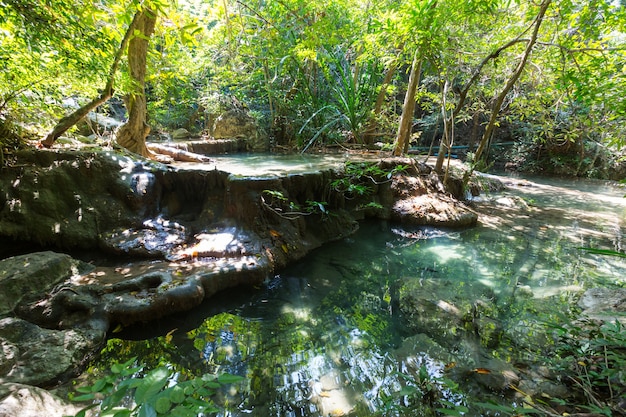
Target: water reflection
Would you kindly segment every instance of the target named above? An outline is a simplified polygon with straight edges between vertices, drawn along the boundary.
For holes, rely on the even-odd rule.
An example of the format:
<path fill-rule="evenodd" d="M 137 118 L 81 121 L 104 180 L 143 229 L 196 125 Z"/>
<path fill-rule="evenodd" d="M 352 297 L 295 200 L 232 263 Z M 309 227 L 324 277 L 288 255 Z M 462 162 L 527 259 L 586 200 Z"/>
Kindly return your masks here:
<path fill-rule="evenodd" d="M 515 393 L 508 387 L 519 382 L 520 367 L 532 367 L 554 340 L 543 324 L 547 320 L 562 320 L 574 305 L 579 291 L 595 285 L 626 285 L 626 265 L 623 259 L 607 258 L 579 251 L 579 245 L 620 250 L 626 209 L 621 189 L 598 183 L 545 182 L 533 183 L 523 180 L 510 180 L 510 191 L 485 197 L 471 203 L 481 214 L 481 225 L 460 232 L 429 228 L 408 228 L 386 223 L 364 223 L 356 235 L 328 245 L 271 278 L 259 289 L 229 292 L 207 301 L 200 310 L 161 322 L 162 333 L 177 329 L 168 337 L 136 342 L 117 342 L 114 357 L 137 355 L 152 366 L 164 360 L 195 374 L 225 372 L 246 376 L 246 382 L 223 393 L 219 400 L 227 416 L 344 416 L 401 415 L 409 409 L 414 416 L 436 408 L 464 407 L 477 399 L 515 404 Z"/>

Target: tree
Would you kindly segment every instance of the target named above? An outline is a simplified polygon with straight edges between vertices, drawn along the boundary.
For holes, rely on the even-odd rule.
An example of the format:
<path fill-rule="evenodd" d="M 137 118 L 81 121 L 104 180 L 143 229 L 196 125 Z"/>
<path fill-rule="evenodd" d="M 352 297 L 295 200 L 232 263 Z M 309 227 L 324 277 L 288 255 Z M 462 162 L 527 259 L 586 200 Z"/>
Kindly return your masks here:
<path fill-rule="evenodd" d="M 51 132 L 47 134 L 46 138 L 41 142 L 43 146 L 48 147 L 52 146 L 57 139 L 64 133 L 85 117 L 89 113 L 107 101 L 113 96 L 114 90 L 114 83 L 118 67 L 121 59 L 132 36 L 138 28 L 139 20 L 139 12 L 128 27 L 115 56 L 109 72 L 106 85 L 99 96 L 86 104 L 80 107 L 70 114 L 60 119 Z"/>
<path fill-rule="evenodd" d="M 398 126 L 398 130 L 394 147 L 393 155 L 398 156 L 403 154 L 407 151 L 412 128 L 415 109 L 417 86 L 418 88 L 421 73 L 422 61 L 421 51 L 418 47 L 415 52 L 411 67 L 408 86 L 405 96 L 402 114 Z"/>
<path fill-rule="evenodd" d="M 437 19 L 437 14 L 438 0 L 426 0 L 421 2 L 416 3 L 415 7 L 409 10 L 411 18 L 418 26 L 411 29 L 417 34 L 415 39 L 416 47 L 412 61 L 407 90 L 405 96 L 402 112 L 394 145 L 393 154 L 397 156 L 405 153 L 408 148 L 408 144 L 412 129 L 415 109 L 415 98 L 421 74 L 422 62 L 424 58 L 428 53 L 433 44 L 432 40 L 436 37 L 438 28 L 440 23 Z"/>
<path fill-rule="evenodd" d="M 538 34 L 545 15 L 552 0 L 543 0 L 540 6 L 536 17 L 533 23 L 532 36 L 528 39 L 526 47 L 522 56 L 514 71 L 511 75 L 505 86 L 496 98 L 492 109 L 491 116 L 479 145 L 475 153 L 474 159 L 476 162 L 481 160 L 482 154 L 489 143 L 491 139 L 502 104 L 506 96 L 511 90 L 519 78 L 527 63 L 533 49 L 537 41 Z"/>
<path fill-rule="evenodd" d="M 128 51 L 128 61 L 132 85 L 132 89 L 128 94 L 126 102 L 129 114 L 128 121 L 119 128 L 117 135 L 117 142 L 127 149 L 143 156 L 151 156 L 151 152 L 146 148 L 146 138 L 151 130 L 147 122 L 147 106 L 145 88 L 146 64 L 149 41 L 154 31 L 157 17 L 156 12 L 149 7 L 142 7 L 137 13 L 134 20 L 133 37 L 129 40 Z"/>

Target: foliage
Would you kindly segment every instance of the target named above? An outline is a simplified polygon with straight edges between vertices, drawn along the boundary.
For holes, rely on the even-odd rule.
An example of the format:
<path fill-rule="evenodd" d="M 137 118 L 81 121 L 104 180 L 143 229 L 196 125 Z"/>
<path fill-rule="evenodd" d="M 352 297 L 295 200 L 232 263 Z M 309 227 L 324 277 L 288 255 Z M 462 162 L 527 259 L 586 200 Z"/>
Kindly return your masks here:
<path fill-rule="evenodd" d="M 398 373 L 404 383 L 402 389 L 382 398 L 384 406 L 381 412 L 383 416 L 409 413 L 416 415 L 434 416 L 438 415 L 451 416 L 461 416 L 466 414 L 469 410 L 460 394 L 459 385 L 447 378 L 431 373 L 426 365 L 421 365 L 414 374 Z M 398 401 L 402 398 L 408 401 Z"/>
<path fill-rule="evenodd" d="M 318 144 L 359 142 L 375 120 L 381 141 L 388 143 L 397 129 L 399 99 L 407 86 L 407 73 L 416 47 L 420 48 L 423 63 L 414 124 L 438 129 L 442 113 L 460 128 L 474 122 L 478 130 L 491 111 L 491 100 L 509 76 L 523 48 L 523 40 L 537 9 L 531 4 L 493 0 L 451 1 L 374 2 L 338 0 L 325 4 L 300 0 L 219 2 L 151 0 L 161 18 L 151 44 L 147 84 L 150 123 L 166 129 L 185 127 L 191 130 L 209 130 L 216 114 L 215 97 L 233 97 L 257 114 L 277 144 L 307 150 Z M 531 167 L 535 156 L 566 146 L 585 150 L 587 141 L 610 150 L 623 144 L 625 111 L 623 70 L 626 8 L 614 2 L 568 0 L 553 2 L 531 58 L 532 62 L 506 98 L 501 111 L 501 127 L 528 146 L 516 147 Z M 127 25 L 142 1 L 98 0 L 87 5 L 71 0 L 52 0 L 48 2 L 5 0 L 1 9 L 0 114 L 13 117 L 17 124 L 44 128 L 66 112 L 62 100 L 73 95 L 79 102 L 96 95 Z M 588 154 L 573 152 L 565 162 L 560 156 L 541 160 L 540 164 L 574 162 L 585 175 L 604 175 Z M 118 98 L 131 90 L 125 68 L 118 77 Z M 466 134 L 457 139 L 466 142 Z"/>
<path fill-rule="evenodd" d="M 347 198 L 352 198 L 370 195 L 374 191 L 373 186 L 390 181 L 395 174 L 406 171 L 408 167 L 401 164 L 396 165 L 393 169 L 386 171 L 379 167 L 376 163 L 360 162 L 355 162 L 347 161 L 344 167 L 345 173 L 342 177 L 331 182 L 331 189 L 342 194 Z"/>
<path fill-rule="evenodd" d="M 626 391 L 626 333 L 619 321 L 610 322 L 599 324 L 590 322 L 557 327 L 561 334 L 561 339 L 557 350 L 559 361 L 559 369 L 568 379 L 576 394 L 574 401 L 562 402 L 578 409 L 602 415 L 618 415 L 623 412 L 624 408 L 623 396 Z"/>
<path fill-rule="evenodd" d="M 313 214 L 320 214 L 325 215 L 329 214 L 327 207 L 328 203 L 323 201 L 307 200 L 304 206 L 287 198 L 281 191 L 271 190 L 263 190 L 261 201 L 263 206 L 281 217 L 288 219 L 295 219 L 302 216 Z"/>
<path fill-rule="evenodd" d="M 84 417 L 89 409 L 98 408 L 101 416 L 128 417 L 135 416 L 139 417 L 148 416 L 194 417 L 200 413 L 213 414 L 219 411 L 210 398 L 225 385 L 241 381 L 242 377 L 226 374 L 222 374 L 216 377 L 208 374 L 203 376 L 189 379 L 184 379 L 170 367 L 164 366 L 145 372 L 141 366 L 136 366 L 136 358 L 132 358 L 124 363 L 115 363 L 111 366 L 109 375 L 95 381 L 91 386 L 79 387 L 75 390 L 80 394 L 72 396 L 72 400 L 80 402 L 94 401 L 94 403 L 79 412 L 75 417 Z"/>

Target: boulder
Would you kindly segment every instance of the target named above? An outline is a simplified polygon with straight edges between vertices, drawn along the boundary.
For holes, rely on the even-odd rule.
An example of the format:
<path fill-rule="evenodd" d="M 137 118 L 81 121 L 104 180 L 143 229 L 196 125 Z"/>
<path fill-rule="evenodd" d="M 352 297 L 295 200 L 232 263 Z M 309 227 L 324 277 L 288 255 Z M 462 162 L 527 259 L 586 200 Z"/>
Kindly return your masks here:
<path fill-rule="evenodd" d="M 267 136 L 262 131 L 255 120 L 248 112 L 243 109 L 233 109 L 225 112 L 216 118 L 213 128 L 212 135 L 214 139 L 223 139 L 246 138 L 250 149 L 254 151 L 268 151 L 269 143 Z"/>
<path fill-rule="evenodd" d="M 442 195 L 436 195 L 427 194 L 419 196 L 413 197 L 396 201 L 392 208 L 392 218 L 407 224 L 420 225 L 441 226 L 455 228 L 468 227 L 476 224 L 478 217 L 476 213 L 472 211 L 462 203 L 455 199 Z"/>
<path fill-rule="evenodd" d="M 190 137 L 190 133 L 187 129 L 181 128 L 174 130 L 171 135 L 173 140 L 184 140 L 189 138 Z"/>
<path fill-rule="evenodd" d="M 0 368 L 3 372 L 0 376 L 0 381 L 40 386 L 51 386 L 79 371 L 79 367 L 88 360 L 97 347 L 101 347 L 106 335 L 106 326 L 101 326 L 90 329 L 65 330 L 67 331 L 46 329 L 18 318 L 5 318 L 0 321 L 0 342 L 2 357 L 0 361 Z"/>
<path fill-rule="evenodd" d="M 81 407 L 71 404 L 46 390 L 40 388 L 22 384 L 10 383 L 5 384 L 0 384 L 0 416 L 7 417 L 59 417 L 75 415 L 80 411 Z"/>
<path fill-rule="evenodd" d="M 495 304 L 493 304 L 494 294 L 491 289 L 478 283 L 466 282 L 462 286 L 457 282 L 442 278 L 438 271 L 428 267 L 424 267 L 424 277 L 418 278 L 405 278 L 397 283 L 397 287 L 392 294 L 393 300 L 397 307 L 407 334 L 416 334 L 423 333 L 442 346 L 451 347 L 457 344 L 461 333 L 476 334 L 484 347 L 493 347 L 498 344 L 502 331 L 498 323 L 498 313 Z"/>
<path fill-rule="evenodd" d="M 616 289 L 602 288 L 593 288 L 586 291 L 580 299 L 578 304 L 583 310 L 583 315 L 594 320 L 609 322 L 619 320 L 622 325 L 626 325 L 626 296 L 626 289 L 620 288 Z"/>
<path fill-rule="evenodd" d="M 47 251 L 18 256 L 0 260 L 0 316 L 10 313 L 23 300 L 35 297 L 52 290 L 55 286 L 80 273 L 88 270 L 90 266 L 74 259 L 68 255 Z"/>
<path fill-rule="evenodd" d="M 452 227 L 465 227 L 475 225 L 478 218 L 477 214 L 460 201 L 447 194 L 444 185 L 435 173 L 431 173 L 422 175 L 402 175 L 394 176 L 391 188 L 395 198 L 391 210 L 391 218 L 407 224 Z"/>

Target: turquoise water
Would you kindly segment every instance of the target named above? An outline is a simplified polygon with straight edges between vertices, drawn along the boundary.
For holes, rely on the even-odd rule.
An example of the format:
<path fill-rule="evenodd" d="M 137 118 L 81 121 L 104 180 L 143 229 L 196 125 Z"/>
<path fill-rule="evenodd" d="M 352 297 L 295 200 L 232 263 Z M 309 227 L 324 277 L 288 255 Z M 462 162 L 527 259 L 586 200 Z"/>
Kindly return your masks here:
<path fill-rule="evenodd" d="M 481 214 L 479 226 L 459 231 L 423 227 L 411 228 L 387 222 L 365 222 L 355 235 L 327 245 L 272 277 L 259 288 L 226 292 L 206 301 L 201 308 L 142 328 L 130 329 L 124 335 L 166 335 L 137 341 L 112 341 L 109 356 L 120 359 L 136 355 L 148 368 L 162 363 L 197 374 L 226 372 L 246 377 L 243 383 L 226 386 L 214 400 L 224 409 L 222 416 L 313 416 L 433 415 L 435 408 L 469 407 L 468 415 L 481 415 L 472 409 L 472 402 L 490 400 L 511 406 L 520 402 L 513 389 L 493 390 L 499 381 L 481 381 L 477 368 L 505 374 L 507 370 L 519 373 L 542 363 L 541 355 L 550 339 L 543 322 L 573 316 L 578 295 L 592 286 L 626 286 L 626 262 L 621 259 L 588 254 L 579 247 L 621 250 L 626 217 L 624 190 L 610 183 L 507 179 L 509 190 L 478 198 L 470 204 Z M 498 337 L 490 336 L 484 321 L 496 323 Z M 478 322 L 480 334 L 468 327 L 468 313 Z"/>

